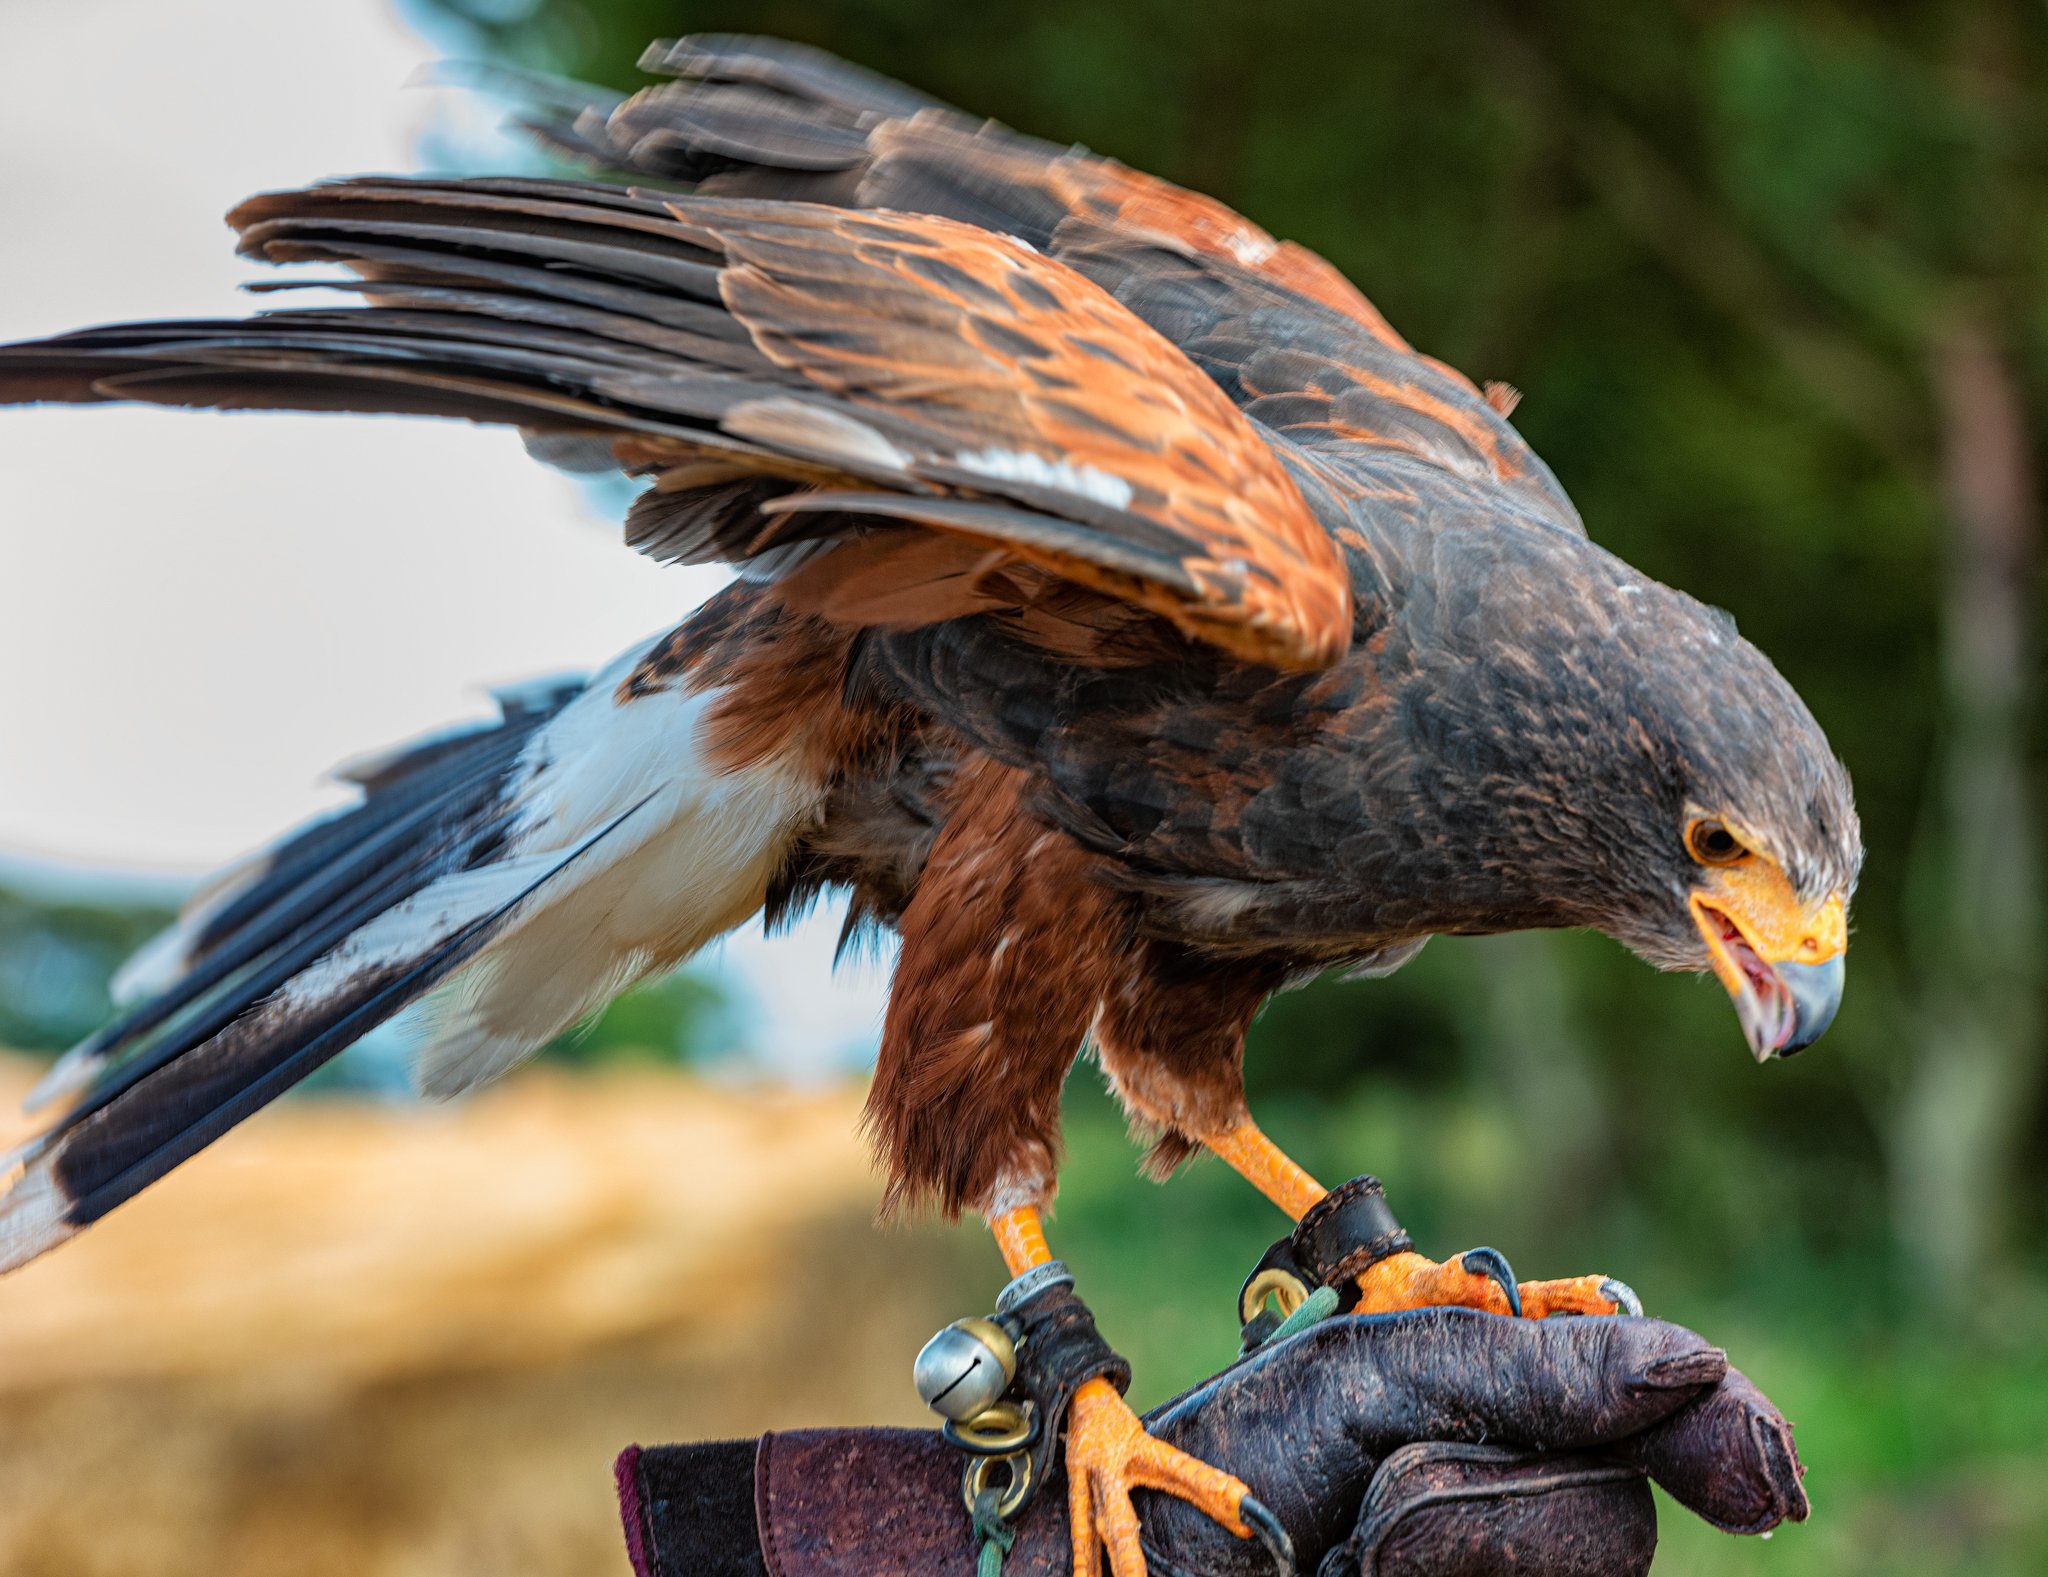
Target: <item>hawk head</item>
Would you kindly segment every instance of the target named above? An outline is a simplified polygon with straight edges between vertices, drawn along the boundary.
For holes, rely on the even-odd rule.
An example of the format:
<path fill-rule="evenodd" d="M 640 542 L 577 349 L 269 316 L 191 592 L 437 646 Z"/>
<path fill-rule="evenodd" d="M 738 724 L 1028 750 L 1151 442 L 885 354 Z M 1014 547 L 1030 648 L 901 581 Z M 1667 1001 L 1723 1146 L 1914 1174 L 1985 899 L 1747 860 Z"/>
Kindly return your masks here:
<path fill-rule="evenodd" d="M 1595 924 L 1662 969 L 1711 970 L 1731 996 L 1750 1049 L 1759 1061 L 1791 1055 L 1815 1041 L 1834 1019 L 1843 991 L 1849 908 L 1863 853 L 1848 775 L 1807 706 L 1767 658 L 1739 635 L 1729 615 L 1652 581 L 1629 577 L 1630 616 L 1611 625 L 1600 673 L 1610 682 L 1578 691 L 1571 704 L 1599 717 L 1605 759 L 1599 768 L 1579 768 L 1575 788 L 1591 819 L 1607 819 L 1608 835 L 1593 839 Z"/>

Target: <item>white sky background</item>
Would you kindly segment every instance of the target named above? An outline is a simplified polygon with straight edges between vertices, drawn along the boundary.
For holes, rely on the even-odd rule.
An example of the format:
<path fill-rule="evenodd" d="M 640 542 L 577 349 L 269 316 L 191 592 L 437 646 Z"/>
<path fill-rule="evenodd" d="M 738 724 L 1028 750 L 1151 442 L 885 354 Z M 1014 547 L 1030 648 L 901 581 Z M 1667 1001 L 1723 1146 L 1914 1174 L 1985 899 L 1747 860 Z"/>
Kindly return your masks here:
<path fill-rule="evenodd" d="M 484 686 L 541 673 L 592 668 L 645 634 L 672 624 L 723 579 L 720 572 L 657 567 L 620 547 L 618 530 L 570 481 L 527 460 L 515 434 L 418 419 L 195 414 L 104 407 L 0 410 L 0 857 L 136 872 L 199 874 L 343 797 L 318 776 L 339 760 L 488 710 Z M 0 342 L 116 319 L 245 313 L 255 302 L 234 288 L 258 271 L 235 254 L 220 215 L 247 193 L 337 174 L 417 169 L 421 134 L 450 110 L 448 93 L 404 87 L 437 52 L 376 0 L 0 0 Z M 885 974 L 875 966 L 827 980 L 836 915 L 770 944 L 752 926 L 707 967 L 760 1005 L 745 1015 L 754 1045 L 775 1067 L 798 1074 L 840 1065 L 875 1038 Z"/>

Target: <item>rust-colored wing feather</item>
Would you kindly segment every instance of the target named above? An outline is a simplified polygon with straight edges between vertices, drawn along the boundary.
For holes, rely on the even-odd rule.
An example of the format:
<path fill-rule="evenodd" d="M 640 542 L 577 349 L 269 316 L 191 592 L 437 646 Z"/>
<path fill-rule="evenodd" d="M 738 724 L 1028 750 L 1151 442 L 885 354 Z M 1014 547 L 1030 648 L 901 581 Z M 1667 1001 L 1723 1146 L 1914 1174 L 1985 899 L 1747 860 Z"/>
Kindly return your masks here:
<path fill-rule="evenodd" d="M 932 216 L 842 213 L 789 204 L 770 209 L 693 197 L 672 205 L 682 219 L 705 223 L 730 259 L 720 285 L 724 301 L 770 359 L 846 402 L 913 454 L 911 475 L 941 492 L 796 496 L 769 507 L 783 513 L 841 509 L 910 520 L 988 541 L 1077 582 L 1159 612 L 1194 635 L 1251 660 L 1316 667 L 1340 655 L 1350 636 L 1349 587 L 1325 526 L 1310 511 L 1268 442 L 1175 348 L 1084 278 L 1008 238 Z M 1034 528 L 970 494 L 993 494 L 1039 512 L 1045 523 Z"/>
<path fill-rule="evenodd" d="M 795 203 L 661 197 L 581 182 L 361 180 L 256 198 L 232 215 L 246 252 L 269 261 L 337 260 L 353 269 L 368 305 L 264 314 L 242 321 L 127 325 L 0 349 L 0 400 L 139 400 L 201 406 L 402 411 L 510 422 L 558 444 L 600 440 L 622 464 L 656 478 L 644 507 L 635 511 L 640 544 L 666 558 L 754 558 L 762 574 L 796 571 L 824 590 L 825 606 L 885 624 L 949 617 L 1019 596 L 1012 566 L 1029 566 L 1159 614 L 1184 631 L 1248 661 L 1303 668 L 1335 660 L 1351 638 L 1350 587 L 1327 526 L 1312 513 L 1270 439 L 1171 344 L 1098 286 L 1020 242 L 935 215 L 861 213 Z M 937 565 L 896 545 L 934 529 L 962 546 Z M 859 599 L 832 598 L 835 548 L 860 543 L 846 565 L 862 581 Z M 909 572 L 903 597 L 889 596 L 889 567 L 902 559 Z"/>

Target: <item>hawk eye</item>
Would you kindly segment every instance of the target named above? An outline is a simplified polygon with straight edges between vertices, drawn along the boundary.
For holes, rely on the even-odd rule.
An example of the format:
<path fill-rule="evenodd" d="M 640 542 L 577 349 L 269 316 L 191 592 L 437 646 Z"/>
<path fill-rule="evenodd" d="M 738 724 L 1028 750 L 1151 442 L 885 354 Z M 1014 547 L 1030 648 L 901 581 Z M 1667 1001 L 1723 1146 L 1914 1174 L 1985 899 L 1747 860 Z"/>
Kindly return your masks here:
<path fill-rule="evenodd" d="M 1688 833 L 1688 845 L 1693 855 L 1699 862 L 1709 865 L 1727 865 L 1735 863 L 1746 857 L 1749 851 L 1727 827 L 1717 820 L 1704 819 L 1694 823 Z"/>

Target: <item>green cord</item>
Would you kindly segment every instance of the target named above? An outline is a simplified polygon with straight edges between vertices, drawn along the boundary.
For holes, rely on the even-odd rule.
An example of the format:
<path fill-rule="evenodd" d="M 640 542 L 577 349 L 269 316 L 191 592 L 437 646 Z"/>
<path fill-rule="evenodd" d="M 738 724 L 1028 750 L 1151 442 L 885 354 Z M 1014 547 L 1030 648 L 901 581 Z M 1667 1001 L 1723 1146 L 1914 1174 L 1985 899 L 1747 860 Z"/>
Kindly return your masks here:
<path fill-rule="evenodd" d="M 972 1514 L 974 1531 L 983 1538 L 978 1560 L 977 1577 L 1000 1577 L 1004 1556 L 1014 1544 L 1017 1533 L 998 1513 L 1000 1494 L 993 1488 L 985 1488 L 976 1497 Z"/>
<path fill-rule="evenodd" d="M 1333 1315 L 1337 1310 L 1339 1295 L 1333 1287 L 1321 1286 L 1314 1291 L 1267 1336 L 1260 1346 L 1268 1346 L 1286 1339 Z"/>
<path fill-rule="evenodd" d="M 1016 1536 L 1013 1530 L 1005 1528 L 1001 1536 L 991 1533 L 982 1545 L 977 1567 L 977 1577 L 1000 1577 L 1005 1552 Z"/>

